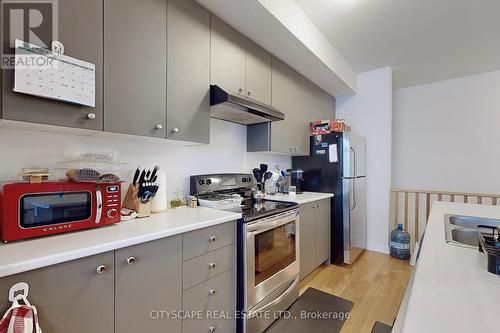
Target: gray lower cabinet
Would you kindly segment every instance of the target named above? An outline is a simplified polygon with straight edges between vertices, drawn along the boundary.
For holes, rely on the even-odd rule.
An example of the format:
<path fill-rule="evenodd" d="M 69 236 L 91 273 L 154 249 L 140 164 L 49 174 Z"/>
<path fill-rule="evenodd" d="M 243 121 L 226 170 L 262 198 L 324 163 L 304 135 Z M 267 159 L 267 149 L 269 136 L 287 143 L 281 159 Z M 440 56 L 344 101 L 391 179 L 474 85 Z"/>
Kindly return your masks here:
<path fill-rule="evenodd" d="M 19 282 L 27 282 L 30 286 L 29 301 L 37 306 L 40 322 L 44 332 L 57 333 L 109 333 L 114 331 L 114 252 L 109 252 L 101 254 L 11 276 L 0 279 L 0 312 L 4 313 L 10 305 L 7 299 L 8 292 L 11 286 Z M 107 267 L 101 274 L 97 273 L 97 267 L 102 265 Z"/>
<path fill-rule="evenodd" d="M 167 139 L 204 143 L 209 143 L 210 137 L 210 98 L 209 94 L 210 80 L 210 13 L 203 7 L 193 0 L 168 0 L 167 33 Z"/>
<path fill-rule="evenodd" d="M 14 92 L 13 89 L 14 71 L 9 69 L 2 70 L 2 95 L 0 99 L 2 103 L 2 115 L 4 119 L 10 120 L 96 130 L 103 130 L 103 96 L 102 92 L 103 72 L 103 11 L 102 0 L 59 0 L 57 21 L 58 31 L 58 40 L 64 44 L 66 55 L 95 64 L 96 68 L 96 107 L 87 107 L 33 96 Z M 3 40 L 4 51 L 9 49 L 9 40 Z M 7 2 L 2 0 L 2 5 Z"/>
<path fill-rule="evenodd" d="M 300 205 L 300 252 L 300 280 L 302 280 L 312 272 L 319 266 L 330 258 L 331 203 L 329 199 L 323 200 Z"/>
<path fill-rule="evenodd" d="M 299 234 L 300 240 L 299 247 L 300 269 L 300 279 L 302 280 L 316 268 L 316 251 L 315 247 L 316 241 L 316 222 L 315 213 L 312 202 L 307 204 L 300 205 L 300 223 L 299 225 L 300 229 Z"/>
<path fill-rule="evenodd" d="M 182 306 L 182 235 L 171 237 L 122 249 L 115 251 L 115 333 L 134 333 L 138 332 L 159 333 L 173 333 L 181 331 L 181 320 L 159 316 L 157 311 L 179 311 Z"/>
<path fill-rule="evenodd" d="M 167 63 L 166 59 L 167 49 L 167 0 L 104 0 L 104 55 L 105 61 L 104 72 L 104 130 L 111 132 L 166 138 L 166 131 L 167 104 L 166 97 Z"/>

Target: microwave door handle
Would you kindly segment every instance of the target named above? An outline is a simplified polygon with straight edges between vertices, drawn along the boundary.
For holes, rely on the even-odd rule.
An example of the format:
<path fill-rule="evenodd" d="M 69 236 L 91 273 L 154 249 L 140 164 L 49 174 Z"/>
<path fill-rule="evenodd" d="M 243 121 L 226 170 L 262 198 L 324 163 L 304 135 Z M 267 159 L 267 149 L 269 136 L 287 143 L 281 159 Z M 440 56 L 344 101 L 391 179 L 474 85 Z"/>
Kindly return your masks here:
<path fill-rule="evenodd" d="M 103 203 L 102 200 L 102 194 L 101 190 L 99 186 L 96 186 L 95 190 L 96 192 L 96 215 L 95 222 L 96 224 L 100 223 L 101 218 L 102 214 Z"/>

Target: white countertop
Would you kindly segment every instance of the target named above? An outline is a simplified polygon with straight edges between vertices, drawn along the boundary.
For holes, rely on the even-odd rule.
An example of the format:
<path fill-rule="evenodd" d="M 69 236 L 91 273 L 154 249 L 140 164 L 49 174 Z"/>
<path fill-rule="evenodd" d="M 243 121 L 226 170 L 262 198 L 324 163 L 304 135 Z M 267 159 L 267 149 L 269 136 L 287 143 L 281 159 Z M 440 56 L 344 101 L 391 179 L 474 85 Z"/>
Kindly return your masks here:
<path fill-rule="evenodd" d="M 335 195 L 334 194 L 328 193 L 306 192 L 301 193 L 303 194 L 297 194 L 293 196 L 285 194 L 271 195 L 264 195 L 264 199 L 268 200 L 284 202 L 290 202 L 298 204 L 303 204 L 324 199 L 331 198 Z"/>
<path fill-rule="evenodd" d="M 4 244 L 0 244 L 0 277 L 6 276 L 60 263 L 142 243 L 175 235 L 223 223 L 237 220 L 243 216 L 239 213 L 227 212 L 203 207 L 193 208 L 181 208 L 171 209 L 164 213 L 152 215 L 148 218 L 130 220 L 104 227 L 82 231 Z"/>
<path fill-rule="evenodd" d="M 417 262 L 413 283 L 412 283 L 402 329 L 402 333 L 462 332 L 466 333 L 475 332 L 499 332 L 498 321 L 500 313 L 500 276 L 487 272 L 487 257 L 477 250 L 451 245 L 445 242 L 444 220 L 446 214 L 464 215 L 500 219 L 500 206 L 494 206 L 441 202 L 434 202 L 428 222 L 420 256 Z"/>

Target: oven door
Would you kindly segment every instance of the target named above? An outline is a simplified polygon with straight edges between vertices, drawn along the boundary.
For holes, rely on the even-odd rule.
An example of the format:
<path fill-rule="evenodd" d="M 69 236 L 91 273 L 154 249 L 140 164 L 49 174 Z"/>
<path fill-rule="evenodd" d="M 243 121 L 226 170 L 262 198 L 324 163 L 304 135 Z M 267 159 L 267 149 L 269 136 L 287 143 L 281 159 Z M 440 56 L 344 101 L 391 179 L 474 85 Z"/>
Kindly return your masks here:
<path fill-rule="evenodd" d="M 247 310 L 251 308 L 287 282 L 294 278 L 299 272 L 299 208 L 294 210 L 263 219 L 246 225 L 245 245 L 246 257 L 245 269 L 246 268 L 245 280 L 246 293 L 245 306 Z"/>

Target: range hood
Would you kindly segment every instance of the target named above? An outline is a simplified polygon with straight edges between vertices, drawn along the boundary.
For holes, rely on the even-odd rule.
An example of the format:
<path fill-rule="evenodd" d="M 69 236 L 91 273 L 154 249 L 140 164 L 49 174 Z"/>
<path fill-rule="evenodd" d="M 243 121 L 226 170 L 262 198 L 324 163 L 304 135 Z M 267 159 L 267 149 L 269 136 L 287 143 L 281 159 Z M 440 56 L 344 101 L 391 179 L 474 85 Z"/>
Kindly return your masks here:
<path fill-rule="evenodd" d="M 237 95 L 232 95 L 223 90 L 222 88 L 216 85 L 210 85 L 210 117 L 246 125 L 266 123 L 285 119 L 285 115 L 273 107 L 262 103 L 253 99 Z"/>

